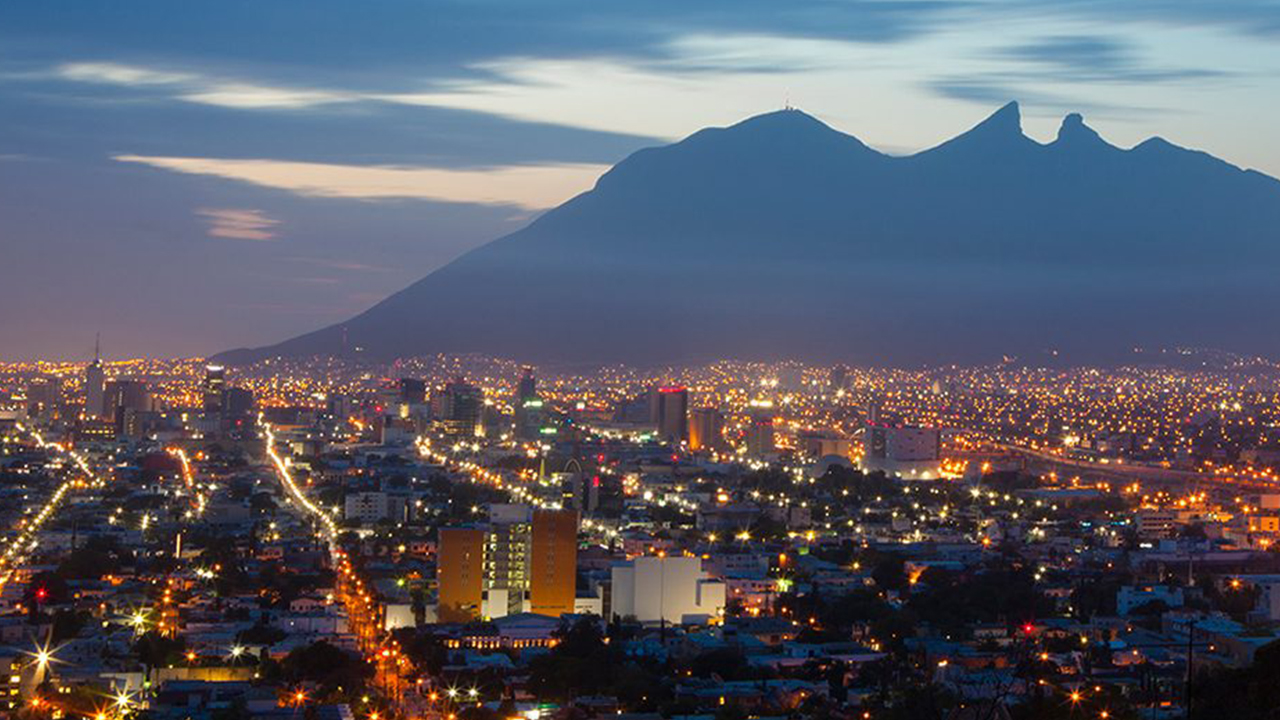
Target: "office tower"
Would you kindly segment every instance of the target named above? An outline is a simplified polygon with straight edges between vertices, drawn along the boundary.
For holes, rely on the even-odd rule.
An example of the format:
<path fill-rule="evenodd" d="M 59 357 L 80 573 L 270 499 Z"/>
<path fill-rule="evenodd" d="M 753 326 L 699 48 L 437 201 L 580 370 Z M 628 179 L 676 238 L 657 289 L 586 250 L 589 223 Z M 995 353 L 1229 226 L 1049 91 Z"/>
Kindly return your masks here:
<path fill-rule="evenodd" d="M 226 383 L 226 369 L 220 365 L 208 365 L 202 385 L 203 401 L 203 408 L 205 412 L 217 413 L 223 411 L 225 401 L 224 394 Z"/>
<path fill-rule="evenodd" d="M 836 365 L 831 369 L 829 377 L 829 385 L 833 391 L 845 389 L 847 385 L 849 367 L 842 365 Z"/>
<path fill-rule="evenodd" d="M 499 617 L 522 612 L 529 588 L 528 561 L 530 550 L 530 532 L 531 510 L 528 505 L 508 504 L 494 504 L 489 506 L 489 523 L 485 546 L 485 580 L 482 613 L 485 617 Z"/>
<path fill-rule="evenodd" d="M 749 405 L 749 413 L 745 437 L 748 456 L 759 457 L 775 453 L 774 429 L 773 424 L 774 407 L 772 401 L 766 400 L 752 400 Z"/>
<path fill-rule="evenodd" d="M 230 418 L 239 418 L 252 415 L 255 405 L 254 395 L 250 390 L 238 387 L 229 387 L 225 393 L 225 414 Z"/>
<path fill-rule="evenodd" d="M 573 612 L 576 587 L 578 513 L 571 510 L 538 510 L 533 513 L 529 569 L 530 609 L 533 613 L 555 617 Z"/>
<path fill-rule="evenodd" d="M 517 400 L 524 400 L 538 397 L 536 389 L 536 380 L 531 366 L 524 366 L 522 369 L 522 376 L 517 387 Z"/>
<path fill-rule="evenodd" d="M 426 398 L 426 381 L 419 379 L 406 377 L 399 380 L 399 399 L 403 402 L 411 404 L 421 404 L 425 402 Z"/>
<path fill-rule="evenodd" d="M 445 385 L 441 412 L 445 433 L 457 437 L 473 437 L 477 434 L 480 422 L 483 399 L 481 390 L 460 377 Z"/>
<path fill-rule="evenodd" d="M 688 438 L 688 389 L 683 386 L 665 386 L 658 389 L 656 395 L 656 425 L 659 438 L 668 441 L 678 443 Z"/>
<path fill-rule="evenodd" d="M 114 424 L 115 431 L 118 435 L 131 436 L 138 436 L 142 434 L 144 414 L 152 411 L 152 399 L 148 384 L 144 381 L 135 379 L 119 378 L 106 383 L 104 394 L 104 417 Z"/>
<path fill-rule="evenodd" d="M 56 376 L 40 376 L 33 379 L 27 387 L 26 393 L 27 403 L 27 414 L 32 417 L 39 417 L 55 411 L 61 403 L 62 381 Z"/>
<path fill-rule="evenodd" d="M 105 384 L 105 371 L 101 360 L 99 343 L 95 339 L 95 356 L 93 361 L 86 370 L 85 379 L 84 402 L 84 413 L 87 418 L 99 418 L 103 416 L 105 408 L 104 400 Z"/>
<path fill-rule="evenodd" d="M 723 444 L 724 417 L 717 408 L 698 408 L 690 412 L 689 433 L 689 448 L 694 451 L 713 450 L 720 448 Z"/>
<path fill-rule="evenodd" d="M 480 614 L 484 584 L 485 532 L 479 528 L 440 528 L 438 532 L 438 555 L 437 576 L 439 588 L 438 603 L 438 617 L 441 622 L 464 622 L 478 618 Z"/>
<path fill-rule="evenodd" d="M 537 394 L 536 383 L 531 367 L 526 366 L 518 384 L 514 404 L 514 421 L 516 438 L 523 440 L 536 440 L 539 436 L 543 418 L 543 402 Z"/>
<path fill-rule="evenodd" d="M 593 515 L 599 506 L 601 479 L 597 474 L 587 474 L 580 472 L 571 472 L 558 474 L 563 480 L 562 491 L 565 505 L 579 511 L 585 516 Z"/>
<path fill-rule="evenodd" d="M 344 421 L 352 414 L 354 407 L 352 400 L 348 395 L 336 394 L 331 394 L 326 397 L 326 414 L 340 421 Z"/>
<path fill-rule="evenodd" d="M 152 401 L 148 383 L 142 380 L 129 378 L 117 378 L 106 383 L 104 393 L 104 402 L 105 416 L 110 419 L 117 418 L 119 411 L 123 409 L 128 409 L 138 412 L 150 412 L 152 408 Z"/>

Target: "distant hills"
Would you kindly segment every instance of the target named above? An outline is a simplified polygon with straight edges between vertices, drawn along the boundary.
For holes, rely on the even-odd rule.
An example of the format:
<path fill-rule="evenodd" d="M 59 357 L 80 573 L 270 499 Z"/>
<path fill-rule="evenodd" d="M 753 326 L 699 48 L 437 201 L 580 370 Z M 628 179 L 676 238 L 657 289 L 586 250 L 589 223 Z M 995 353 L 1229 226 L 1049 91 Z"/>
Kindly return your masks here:
<path fill-rule="evenodd" d="M 665 363 L 723 358 L 836 360 L 889 365 L 990 361 L 1008 354 L 1032 361 L 1057 355 L 1075 362 L 1132 361 L 1135 351 L 1190 344 L 1265 355 L 1280 352 L 1275 319 L 1280 303 L 1280 181 L 1155 137 L 1127 150 L 1108 144 L 1076 114 L 1066 116 L 1054 141 L 1043 145 L 1022 134 L 1018 105 L 1011 102 L 974 128 L 936 147 L 904 158 L 886 155 L 798 110 L 756 116 L 727 128 L 704 129 L 675 144 L 638 151 L 602 175 L 594 188 L 545 213 L 525 228 L 468 253 L 351 319 L 268 347 L 223 352 L 218 359 L 235 365 L 274 356 L 351 355 L 385 359 L 441 352 L 481 352 L 535 361 Z"/>

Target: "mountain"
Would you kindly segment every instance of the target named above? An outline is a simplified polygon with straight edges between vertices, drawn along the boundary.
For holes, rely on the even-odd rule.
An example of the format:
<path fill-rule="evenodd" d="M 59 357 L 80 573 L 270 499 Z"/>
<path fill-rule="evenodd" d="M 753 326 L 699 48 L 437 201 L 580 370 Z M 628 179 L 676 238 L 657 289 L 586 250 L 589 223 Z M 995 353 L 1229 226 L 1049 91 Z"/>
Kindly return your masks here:
<path fill-rule="evenodd" d="M 751 118 L 730 127 L 702 130 L 673 145 L 639 150 L 604 174 L 592 189 L 545 213 L 525 228 L 466 254 L 352 319 L 269 347 L 229 351 L 218 358 L 233 365 L 269 357 L 359 353 L 383 359 L 441 352 L 480 352 L 535 361 L 666 363 L 728 357 L 829 359 L 880 364 L 982 362 L 1013 354 L 1032 361 L 1053 350 L 1081 363 L 1133 359 L 1134 347 L 1208 346 L 1254 354 L 1280 353 L 1280 335 L 1269 331 L 1280 304 L 1280 283 L 1273 278 L 1280 254 L 1280 181 L 1154 137 L 1128 150 L 1108 144 L 1076 114 L 1066 116 L 1056 139 L 1044 145 L 1023 135 L 1018 105 L 1011 102 L 976 127 L 936 147 L 907 157 L 889 157 L 799 111 L 785 110 Z"/>

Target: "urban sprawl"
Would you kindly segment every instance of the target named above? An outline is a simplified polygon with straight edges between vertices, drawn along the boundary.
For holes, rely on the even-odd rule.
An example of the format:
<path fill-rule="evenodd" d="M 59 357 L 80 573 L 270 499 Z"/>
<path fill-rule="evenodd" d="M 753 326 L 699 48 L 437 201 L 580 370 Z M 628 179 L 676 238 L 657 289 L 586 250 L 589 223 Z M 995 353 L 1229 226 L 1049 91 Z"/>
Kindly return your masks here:
<path fill-rule="evenodd" d="M 563 369 L 477 356 L 441 356 L 377 363 L 356 358 L 270 361 L 229 369 L 199 359 L 0 363 L 0 717 L 192 720 L 442 720 L 834 718 L 1223 718 L 1279 691 L 1280 653 L 1280 365 L 1203 350 L 1169 350 L 1117 369 L 1038 368 L 1022 364 L 904 370 L 798 363 L 720 362 L 692 367 Z"/>

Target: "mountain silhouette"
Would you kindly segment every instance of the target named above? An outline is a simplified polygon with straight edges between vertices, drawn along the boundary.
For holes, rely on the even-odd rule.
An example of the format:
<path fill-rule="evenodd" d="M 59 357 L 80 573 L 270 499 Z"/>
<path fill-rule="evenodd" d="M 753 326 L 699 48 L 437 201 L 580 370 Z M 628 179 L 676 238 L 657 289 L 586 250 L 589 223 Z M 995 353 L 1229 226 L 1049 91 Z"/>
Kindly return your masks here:
<path fill-rule="evenodd" d="M 1066 116 L 1055 140 L 1044 145 L 1022 134 L 1019 106 L 1011 102 L 974 128 L 938 146 L 904 158 L 884 154 L 796 109 L 760 115 L 726 128 L 704 129 L 675 144 L 637 151 L 604 174 L 594 188 L 543 214 L 527 227 L 466 254 L 352 319 L 267 347 L 224 352 L 218 359 L 235 365 L 270 357 L 353 354 L 380 359 L 445 352 L 479 352 L 541 362 L 671 363 L 719 358 L 842 360 L 886 365 L 988 361 L 1008 354 L 1030 359 L 1055 351 L 1080 362 L 1112 362 L 1172 346 L 1205 346 L 1253 354 L 1280 352 L 1271 319 L 1280 307 L 1280 284 L 1274 277 L 1280 258 L 1280 181 L 1155 137 L 1127 150 L 1108 144 L 1076 114 Z"/>

